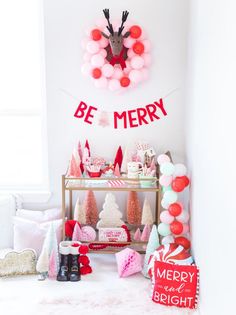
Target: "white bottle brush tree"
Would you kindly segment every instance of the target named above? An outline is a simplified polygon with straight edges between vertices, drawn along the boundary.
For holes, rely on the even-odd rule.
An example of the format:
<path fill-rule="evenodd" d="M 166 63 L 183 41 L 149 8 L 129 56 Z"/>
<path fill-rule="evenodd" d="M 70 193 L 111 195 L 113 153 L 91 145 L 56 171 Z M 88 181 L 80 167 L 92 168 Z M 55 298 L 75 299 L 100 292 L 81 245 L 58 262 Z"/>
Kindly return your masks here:
<path fill-rule="evenodd" d="M 108 227 L 119 227 L 125 224 L 124 221 L 120 220 L 122 219 L 122 214 L 119 210 L 119 208 L 116 202 L 115 197 L 112 193 L 107 193 L 105 198 L 105 202 L 103 205 L 103 210 L 100 212 L 99 217 L 100 219 L 98 223 L 97 224 L 97 228 Z"/>

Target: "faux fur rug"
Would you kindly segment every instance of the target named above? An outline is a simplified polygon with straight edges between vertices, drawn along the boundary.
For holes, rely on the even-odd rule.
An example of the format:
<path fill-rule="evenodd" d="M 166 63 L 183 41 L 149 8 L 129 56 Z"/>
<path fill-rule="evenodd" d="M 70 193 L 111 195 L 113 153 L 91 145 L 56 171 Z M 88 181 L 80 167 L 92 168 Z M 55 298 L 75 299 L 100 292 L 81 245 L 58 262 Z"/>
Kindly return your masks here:
<path fill-rule="evenodd" d="M 61 283 L 53 280 L 37 281 L 37 276 L 29 276 L 0 279 L 0 306 L 1 314 L 12 315 L 61 315 L 70 314 L 93 315 L 119 315 L 123 314 L 136 315 L 141 315 L 145 314 L 152 315 L 198 315 L 198 313 L 193 311 L 161 306 L 152 302 L 150 295 L 151 289 L 150 280 L 144 278 L 140 273 L 126 278 L 119 278 L 114 255 L 97 255 L 90 255 L 93 269 L 93 274 L 82 277 L 82 281 L 75 283 L 69 282 Z"/>

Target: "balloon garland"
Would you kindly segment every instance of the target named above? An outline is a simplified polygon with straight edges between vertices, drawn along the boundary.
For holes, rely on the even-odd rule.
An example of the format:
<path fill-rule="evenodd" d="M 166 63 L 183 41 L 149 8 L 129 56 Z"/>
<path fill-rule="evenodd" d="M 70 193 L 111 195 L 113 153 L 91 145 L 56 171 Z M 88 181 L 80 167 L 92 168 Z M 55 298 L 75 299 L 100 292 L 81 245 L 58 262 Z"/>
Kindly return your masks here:
<path fill-rule="evenodd" d="M 151 62 L 150 49 L 151 44 L 145 35 L 141 27 L 129 21 L 123 26 L 123 33 L 128 33 L 127 37 L 123 36 L 123 49 L 119 56 L 114 56 L 110 59 L 111 47 L 108 39 L 109 35 L 107 27 L 106 29 L 107 21 L 105 18 L 97 22 L 95 26 L 87 31 L 87 35 L 82 42 L 82 47 L 84 50 L 83 58 L 84 62 L 81 68 L 82 74 L 91 78 L 94 82 L 95 87 L 99 88 L 108 89 L 111 91 L 124 90 L 135 86 L 148 78 L 148 68 Z M 119 32 L 119 23 L 114 20 L 110 22 L 115 32 Z"/>
<path fill-rule="evenodd" d="M 182 245 L 186 249 L 190 249 L 190 242 L 186 234 L 189 232 L 189 212 L 185 210 L 182 203 L 177 201 L 178 199 L 178 193 L 182 192 L 190 183 L 189 179 L 186 175 L 187 171 L 186 167 L 182 164 L 173 164 L 170 160 L 169 156 L 165 154 L 159 155 L 157 160 L 160 167 L 161 176 L 160 177 L 160 184 L 164 193 L 161 203 L 162 207 L 166 210 L 161 211 L 160 218 L 161 222 L 158 226 L 158 231 L 161 236 L 163 236 L 162 240 L 162 244 L 177 243 L 175 244 Z"/>

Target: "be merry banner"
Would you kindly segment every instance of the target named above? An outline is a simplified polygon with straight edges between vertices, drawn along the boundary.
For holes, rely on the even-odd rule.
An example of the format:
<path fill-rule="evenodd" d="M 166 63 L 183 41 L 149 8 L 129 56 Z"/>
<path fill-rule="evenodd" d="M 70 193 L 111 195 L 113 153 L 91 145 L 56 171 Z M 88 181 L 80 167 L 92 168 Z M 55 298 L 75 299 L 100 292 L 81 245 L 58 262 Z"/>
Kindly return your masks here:
<path fill-rule="evenodd" d="M 198 269 L 195 265 L 176 265 L 164 262 L 159 261 L 155 261 L 154 266 L 154 276 L 153 274 L 154 282 L 152 300 L 157 303 L 164 305 L 173 306 L 192 309 L 196 308 L 199 288 Z"/>
<path fill-rule="evenodd" d="M 147 125 L 164 117 L 168 115 L 164 106 L 164 103 L 161 97 L 158 101 L 154 101 L 144 106 L 133 109 L 128 110 L 118 111 L 111 112 L 101 111 L 96 107 L 88 104 L 83 101 L 80 102 L 75 111 L 74 116 L 77 119 L 91 125 L 97 122 L 99 126 L 105 127 L 111 125 L 114 129 L 121 128 L 119 129 L 135 128 L 143 125 Z"/>

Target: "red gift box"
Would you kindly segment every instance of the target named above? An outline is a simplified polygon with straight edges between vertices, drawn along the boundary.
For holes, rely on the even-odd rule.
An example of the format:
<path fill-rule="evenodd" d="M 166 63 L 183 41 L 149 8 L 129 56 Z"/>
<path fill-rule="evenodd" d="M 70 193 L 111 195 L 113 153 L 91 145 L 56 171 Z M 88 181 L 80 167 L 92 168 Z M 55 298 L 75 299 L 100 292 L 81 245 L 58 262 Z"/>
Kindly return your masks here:
<path fill-rule="evenodd" d="M 159 261 L 155 261 L 154 266 L 154 273 L 152 279 L 153 285 L 153 289 L 152 300 L 155 302 L 163 305 L 180 307 L 185 308 L 189 308 L 191 309 L 196 308 L 199 288 L 199 271 L 196 265 L 177 265 Z"/>

